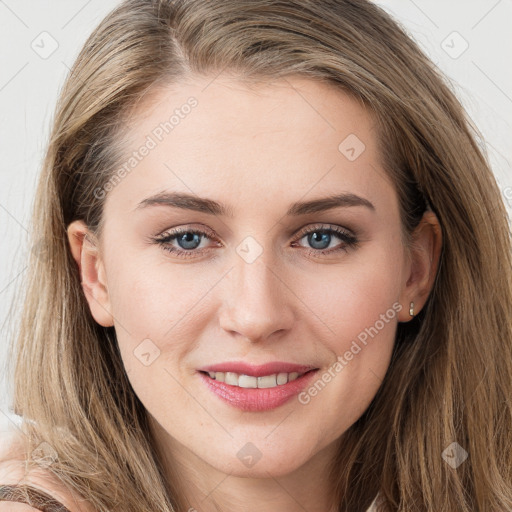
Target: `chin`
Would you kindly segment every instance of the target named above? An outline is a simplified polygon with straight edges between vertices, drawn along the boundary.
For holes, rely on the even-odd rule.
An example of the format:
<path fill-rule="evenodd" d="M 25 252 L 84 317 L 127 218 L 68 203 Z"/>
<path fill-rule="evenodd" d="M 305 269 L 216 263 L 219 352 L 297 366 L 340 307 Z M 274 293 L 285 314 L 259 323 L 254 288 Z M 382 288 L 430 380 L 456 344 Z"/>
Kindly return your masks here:
<path fill-rule="evenodd" d="M 232 476 L 258 478 L 281 477 L 292 473 L 308 462 L 312 447 L 299 443 L 291 447 L 288 439 L 282 438 L 281 444 L 264 442 L 264 438 L 256 442 L 245 441 L 236 442 L 231 446 L 227 446 L 224 450 L 213 453 L 208 449 L 208 457 L 200 457 L 217 470 Z M 202 454 L 196 452 L 198 456 Z"/>

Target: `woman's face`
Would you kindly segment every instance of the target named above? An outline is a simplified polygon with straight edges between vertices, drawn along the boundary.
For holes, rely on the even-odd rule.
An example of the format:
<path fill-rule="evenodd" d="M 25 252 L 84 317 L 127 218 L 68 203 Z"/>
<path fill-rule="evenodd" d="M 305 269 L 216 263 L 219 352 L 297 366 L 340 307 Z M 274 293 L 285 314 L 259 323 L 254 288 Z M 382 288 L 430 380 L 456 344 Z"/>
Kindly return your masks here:
<path fill-rule="evenodd" d="M 283 475 L 333 454 L 332 445 L 364 413 L 382 383 L 390 361 L 398 321 L 408 320 L 410 262 L 402 242 L 397 194 L 385 173 L 377 145 L 376 124 L 356 101 L 327 85 L 303 79 L 288 79 L 251 87 L 221 74 L 160 90 L 131 126 L 125 170 L 108 186 L 96 290 L 88 299 L 97 321 L 115 327 L 122 357 L 132 386 L 170 450 L 187 454 L 225 473 L 256 476 Z"/>

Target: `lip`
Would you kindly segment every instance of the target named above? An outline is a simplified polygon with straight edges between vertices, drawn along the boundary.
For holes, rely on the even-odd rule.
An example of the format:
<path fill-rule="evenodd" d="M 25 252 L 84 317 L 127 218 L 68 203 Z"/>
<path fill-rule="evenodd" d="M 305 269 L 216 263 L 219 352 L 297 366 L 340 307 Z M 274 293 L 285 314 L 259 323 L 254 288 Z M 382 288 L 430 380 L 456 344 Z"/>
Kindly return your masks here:
<path fill-rule="evenodd" d="M 198 369 L 198 371 L 209 372 L 234 372 L 234 373 L 257 377 L 281 373 L 289 373 L 296 372 L 301 374 L 317 368 L 313 366 L 303 365 L 293 363 L 276 361 L 274 362 L 270 362 L 260 365 L 254 365 L 241 361 L 231 361 L 203 367 Z"/>
<path fill-rule="evenodd" d="M 273 362 L 258 366 L 240 362 L 230 362 L 212 365 L 199 369 L 198 374 L 209 390 L 226 403 L 240 410 L 250 412 L 259 412 L 272 410 L 283 405 L 301 392 L 311 381 L 318 372 L 318 368 L 290 363 L 280 362 Z M 204 372 L 229 372 L 227 371 L 257 377 L 280 373 L 288 373 L 297 372 L 304 375 L 288 383 L 271 388 L 243 388 L 217 381 Z"/>

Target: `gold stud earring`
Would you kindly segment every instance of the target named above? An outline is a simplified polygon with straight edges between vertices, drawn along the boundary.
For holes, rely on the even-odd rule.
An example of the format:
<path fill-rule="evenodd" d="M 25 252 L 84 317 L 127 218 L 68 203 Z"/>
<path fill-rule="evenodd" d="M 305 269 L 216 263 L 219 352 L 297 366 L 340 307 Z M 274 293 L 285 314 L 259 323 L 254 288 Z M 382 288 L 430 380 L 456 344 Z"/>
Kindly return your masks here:
<path fill-rule="evenodd" d="M 414 302 L 411 302 L 410 304 L 410 308 L 409 312 L 411 317 L 414 317 L 415 316 L 414 307 Z"/>

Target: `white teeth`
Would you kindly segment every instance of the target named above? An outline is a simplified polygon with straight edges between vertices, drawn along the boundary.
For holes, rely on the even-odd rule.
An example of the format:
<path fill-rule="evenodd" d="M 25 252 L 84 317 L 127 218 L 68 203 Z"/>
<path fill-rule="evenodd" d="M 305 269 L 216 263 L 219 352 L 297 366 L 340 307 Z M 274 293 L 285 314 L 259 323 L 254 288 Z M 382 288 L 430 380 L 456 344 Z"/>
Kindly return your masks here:
<path fill-rule="evenodd" d="M 295 380 L 302 375 L 297 372 L 273 374 L 265 376 L 257 377 L 234 373 L 235 372 L 208 372 L 210 378 L 231 385 L 244 388 L 271 388 L 279 386 Z"/>
<path fill-rule="evenodd" d="M 255 388 L 259 387 L 259 383 L 258 381 L 259 379 L 253 376 L 241 375 L 238 378 L 238 385 L 239 387 L 248 388 Z"/>
<path fill-rule="evenodd" d="M 225 383 L 230 385 L 234 385 L 238 386 L 238 376 L 236 373 L 230 372 L 226 372 L 225 375 Z"/>
<path fill-rule="evenodd" d="M 288 374 L 286 373 L 279 373 L 277 376 L 277 384 L 279 385 L 286 384 L 288 381 Z"/>
<path fill-rule="evenodd" d="M 258 388 L 269 388 L 276 387 L 277 385 L 277 375 L 273 375 L 258 377 L 257 380 L 258 384 Z"/>

